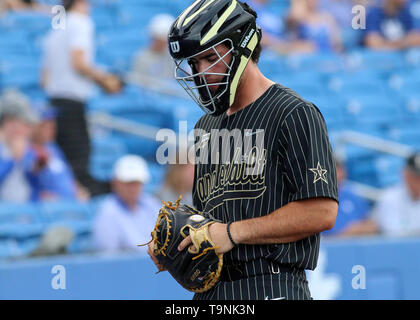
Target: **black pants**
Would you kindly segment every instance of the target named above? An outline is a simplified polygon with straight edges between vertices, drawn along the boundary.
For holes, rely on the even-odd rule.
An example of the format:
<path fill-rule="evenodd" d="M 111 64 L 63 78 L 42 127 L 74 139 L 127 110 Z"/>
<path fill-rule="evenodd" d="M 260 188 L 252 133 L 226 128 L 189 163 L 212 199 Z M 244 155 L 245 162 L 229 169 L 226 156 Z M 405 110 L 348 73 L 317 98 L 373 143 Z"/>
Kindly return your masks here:
<path fill-rule="evenodd" d="M 85 103 L 74 100 L 59 98 L 52 98 L 50 102 L 57 112 L 57 135 L 56 140 L 70 165 L 78 182 L 87 188 L 93 196 L 110 192 L 110 187 L 108 182 L 101 182 L 94 179 L 89 172 L 90 146 L 90 140 L 87 121 L 85 115 Z"/>
<path fill-rule="evenodd" d="M 228 265 L 224 266 L 220 280 L 213 288 L 206 292 L 194 294 L 193 300 L 312 300 L 306 276 L 305 270 L 283 266 L 273 262 L 263 259 L 258 260 L 242 263 L 232 267 Z"/>

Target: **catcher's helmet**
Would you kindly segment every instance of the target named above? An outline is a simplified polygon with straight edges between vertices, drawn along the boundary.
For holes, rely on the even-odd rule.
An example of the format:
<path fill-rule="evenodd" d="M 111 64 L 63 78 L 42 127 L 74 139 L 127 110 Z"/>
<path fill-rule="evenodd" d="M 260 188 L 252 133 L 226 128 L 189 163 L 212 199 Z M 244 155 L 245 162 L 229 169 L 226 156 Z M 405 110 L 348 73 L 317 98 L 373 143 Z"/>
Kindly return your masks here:
<path fill-rule="evenodd" d="M 261 39 L 261 30 L 256 23 L 256 13 L 248 5 L 237 0 L 197 0 L 183 11 L 173 24 L 170 30 L 168 39 L 170 53 L 176 63 L 175 77 L 180 84 L 204 111 L 213 115 L 219 115 L 226 111 L 233 103 L 240 78 L 251 56 Z M 199 72 L 191 61 L 196 56 L 208 50 L 217 55 L 218 59 L 203 71 Z M 221 61 L 226 65 L 226 71 L 222 73 L 212 73 L 208 71 Z M 217 75 L 221 80 L 216 83 L 208 83 L 205 78 L 206 75 Z M 223 44 L 229 49 L 222 57 L 216 49 L 219 44 Z M 223 60 L 231 53 L 230 63 Z M 218 86 L 214 92 L 210 91 L 210 86 Z"/>

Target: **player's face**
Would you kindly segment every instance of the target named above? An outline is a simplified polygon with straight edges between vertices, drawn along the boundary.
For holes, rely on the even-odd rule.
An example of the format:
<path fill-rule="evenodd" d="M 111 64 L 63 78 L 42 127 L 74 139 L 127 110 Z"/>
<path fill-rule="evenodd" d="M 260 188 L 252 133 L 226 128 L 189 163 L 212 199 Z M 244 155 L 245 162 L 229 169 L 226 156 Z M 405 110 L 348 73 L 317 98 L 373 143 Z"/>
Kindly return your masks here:
<path fill-rule="evenodd" d="M 223 44 L 219 44 L 213 48 L 208 49 L 200 54 L 189 59 L 189 62 L 194 68 L 198 73 L 204 72 L 203 76 L 207 84 L 211 84 L 219 83 L 223 81 L 224 75 L 220 74 L 226 74 L 229 65 L 231 61 L 231 54 L 226 53 L 230 50 L 227 46 Z M 209 85 L 209 90 L 213 93 L 218 90 L 218 86 L 213 86 Z"/>

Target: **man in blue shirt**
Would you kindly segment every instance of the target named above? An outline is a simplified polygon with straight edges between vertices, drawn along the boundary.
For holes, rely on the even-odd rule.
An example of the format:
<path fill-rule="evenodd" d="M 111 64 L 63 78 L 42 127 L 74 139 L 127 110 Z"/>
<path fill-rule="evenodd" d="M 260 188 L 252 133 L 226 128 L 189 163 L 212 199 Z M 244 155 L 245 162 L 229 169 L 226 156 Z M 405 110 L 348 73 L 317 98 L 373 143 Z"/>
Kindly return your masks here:
<path fill-rule="evenodd" d="M 35 154 L 37 162 L 35 169 L 38 175 L 33 179 L 33 184 L 35 188 L 35 194 L 36 200 L 87 200 L 88 196 L 86 193 L 80 192 L 71 168 L 61 150 L 55 142 L 56 132 L 56 114 L 55 110 L 47 106 L 42 106 L 37 110 L 41 121 L 35 128 L 32 141 L 32 149 Z"/>
<path fill-rule="evenodd" d="M 364 40 L 366 47 L 374 49 L 399 50 L 420 46 L 420 31 L 415 29 L 413 18 L 410 12 L 407 0 L 384 0 L 381 7 L 375 7 L 371 8 L 367 16 L 366 23 L 366 31 Z"/>
<path fill-rule="evenodd" d="M 147 257 L 147 246 L 138 247 L 139 244 L 145 244 L 151 240 L 151 232 L 153 231 L 161 204 L 156 198 L 144 192 L 143 187 L 150 179 L 150 175 L 147 164 L 143 158 L 135 155 L 126 155 L 117 161 L 114 167 L 113 173 L 112 186 L 113 193 L 105 198 L 99 207 L 94 220 L 93 227 L 93 242 L 98 251 L 113 253 L 124 250 L 136 251 Z"/>

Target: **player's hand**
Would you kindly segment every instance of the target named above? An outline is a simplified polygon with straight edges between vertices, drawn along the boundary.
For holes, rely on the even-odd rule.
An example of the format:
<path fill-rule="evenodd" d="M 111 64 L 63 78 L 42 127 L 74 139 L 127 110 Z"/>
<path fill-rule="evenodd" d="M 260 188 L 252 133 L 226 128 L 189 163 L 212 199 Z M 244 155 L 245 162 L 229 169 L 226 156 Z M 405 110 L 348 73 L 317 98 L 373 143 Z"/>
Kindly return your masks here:
<path fill-rule="evenodd" d="M 214 244 L 218 248 L 216 249 L 217 253 L 225 253 L 229 251 L 234 247 L 230 240 L 227 234 L 226 224 L 216 222 L 209 226 L 209 231 L 210 237 Z M 178 245 L 178 250 L 181 251 L 190 246 L 192 251 L 196 251 L 192 242 L 190 236 L 188 236 Z"/>
<path fill-rule="evenodd" d="M 165 271 L 167 270 L 163 265 L 159 263 L 159 262 L 153 253 L 152 247 L 152 243 L 149 243 L 148 246 L 148 250 L 147 252 L 149 256 L 150 256 L 152 260 L 155 264 L 158 269 L 158 272 Z"/>

